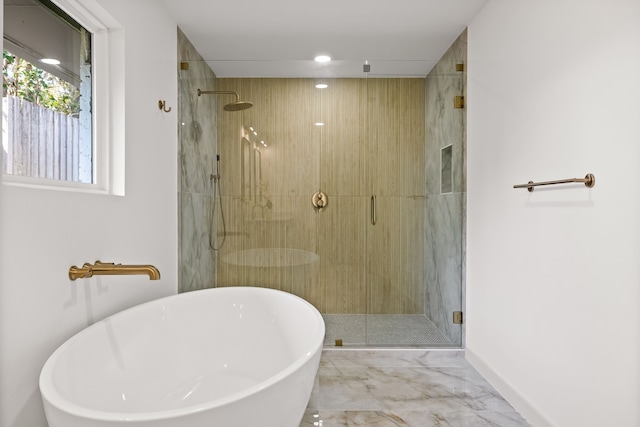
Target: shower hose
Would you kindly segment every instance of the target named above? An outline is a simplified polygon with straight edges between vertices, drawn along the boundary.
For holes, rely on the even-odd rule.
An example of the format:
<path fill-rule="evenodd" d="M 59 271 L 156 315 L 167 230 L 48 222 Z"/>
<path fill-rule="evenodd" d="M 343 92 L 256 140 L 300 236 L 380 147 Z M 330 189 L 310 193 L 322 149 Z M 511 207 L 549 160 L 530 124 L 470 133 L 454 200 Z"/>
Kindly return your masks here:
<path fill-rule="evenodd" d="M 211 176 L 213 180 L 213 194 L 212 209 L 210 217 L 209 240 L 209 245 L 212 250 L 217 251 L 223 247 L 226 240 L 226 236 L 227 234 L 223 208 L 222 203 L 222 193 L 220 184 L 221 178 L 219 168 L 220 156 L 216 155 L 216 174 Z M 220 215 L 223 231 L 221 244 L 216 247 L 214 238 L 215 226 L 216 203 L 220 205 Z"/>

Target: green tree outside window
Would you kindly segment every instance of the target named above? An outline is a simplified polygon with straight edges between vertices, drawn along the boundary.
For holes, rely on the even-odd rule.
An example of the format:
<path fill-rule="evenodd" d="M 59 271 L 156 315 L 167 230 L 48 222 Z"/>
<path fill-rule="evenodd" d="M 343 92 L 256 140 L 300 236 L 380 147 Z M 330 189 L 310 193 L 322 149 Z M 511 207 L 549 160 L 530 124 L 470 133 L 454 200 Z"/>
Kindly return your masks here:
<path fill-rule="evenodd" d="M 3 51 L 3 96 L 14 96 L 42 106 L 77 118 L 80 111 L 80 91 L 73 85 L 39 68 L 27 61 L 14 55 L 7 51 Z"/>

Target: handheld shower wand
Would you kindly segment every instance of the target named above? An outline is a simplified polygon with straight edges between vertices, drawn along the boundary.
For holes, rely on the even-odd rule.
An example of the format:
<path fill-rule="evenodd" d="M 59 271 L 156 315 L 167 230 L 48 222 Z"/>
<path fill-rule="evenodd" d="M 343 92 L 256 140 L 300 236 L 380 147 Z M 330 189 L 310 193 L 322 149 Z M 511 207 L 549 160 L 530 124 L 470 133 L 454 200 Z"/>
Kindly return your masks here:
<path fill-rule="evenodd" d="M 226 240 L 227 233 L 222 202 L 222 194 L 220 186 L 220 182 L 221 178 L 219 170 L 220 156 L 218 153 L 216 156 L 216 173 L 209 176 L 213 181 L 213 205 L 211 215 L 209 238 L 209 245 L 212 250 L 217 251 L 223 247 Z M 223 230 L 222 241 L 219 246 L 216 247 L 214 239 L 215 218 L 216 206 L 216 201 L 220 204 L 220 216 Z"/>
<path fill-rule="evenodd" d="M 214 180 L 214 183 L 217 183 L 220 178 L 219 170 L 220 156 L 218 153 L 216 156 L 216 169 L 215 174 L 211 174 L 210 178 Z"/>

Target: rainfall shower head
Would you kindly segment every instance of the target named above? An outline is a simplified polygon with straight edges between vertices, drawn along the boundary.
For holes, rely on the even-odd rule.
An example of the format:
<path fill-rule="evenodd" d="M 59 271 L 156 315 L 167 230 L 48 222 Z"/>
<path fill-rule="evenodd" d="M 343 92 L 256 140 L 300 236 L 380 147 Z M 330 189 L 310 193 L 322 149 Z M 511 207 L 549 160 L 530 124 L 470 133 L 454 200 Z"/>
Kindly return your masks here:
<path fill-rule="evenodd" d="M 223 109 L 226 111 L 240 111 L 251 108 L 254 105 L 250 102 L 246 101 L 240 101 L 237 92 L 233 91 L 204 91 L 198 88 L 198 96 L 201 96 L 203 94 L 230 94 L 235 95 L 237 101 L 224 105 Z"/>
<path fill-rule="evenodd" d="M 252 107 L 254 105 L 250 102 L 246 101 L 237 101 L 224 105 L 223 109 L 226 111 L 240 111 L 248 109 Z"/>

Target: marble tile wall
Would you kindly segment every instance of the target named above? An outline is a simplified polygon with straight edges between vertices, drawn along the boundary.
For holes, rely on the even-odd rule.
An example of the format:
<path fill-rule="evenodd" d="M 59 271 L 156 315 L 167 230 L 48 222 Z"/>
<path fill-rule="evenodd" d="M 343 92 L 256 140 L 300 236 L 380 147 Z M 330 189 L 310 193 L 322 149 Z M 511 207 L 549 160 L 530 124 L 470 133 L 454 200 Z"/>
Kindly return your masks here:
<path fill-rule="evenodd" d="M 216 77 L 183 33 L 178 29 L 179 104 L 178 127 L 180 174 L 178 178 L 179 200 L 179 292 L 215 287 L 216 268 L 215 261 L 215 253 L 210 247 L 210 232 L 214 203 L 211 175 L 214 171 L 217 145 L 216 118 L 217 99 L 215 97 L 197 96 L 197 88 L 215 90 Z M 188 70 L 182 70 L 179 65 L 183 62 L 188 65 Z"/>
<path fill-rule="evenodd" d="M 467 39 L 465 30 L 454 43 L 428 75 L 426 81 L 426 172 L 427 186 L 426 255 L 426 267 L 425 312 L 432 322 L 454 343 L 462 344 L 463 330 L 461 326 L 452 324 L 453 311 L 464 311 L 463 304 L 465 254 L 464 245 L 465 238 L 466 182 L 466 109 L 454 109 L 454 96 L 466 94 L 466 71 L 456 71 L 456 64 L 466 64 Z M 442 167 L 451 169 L 451 193 L 441 193 Z M 451 163 L 441 164 L 441 152 L 443 148 L 451 145 Z"/>

